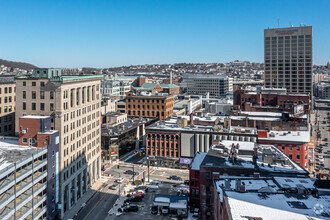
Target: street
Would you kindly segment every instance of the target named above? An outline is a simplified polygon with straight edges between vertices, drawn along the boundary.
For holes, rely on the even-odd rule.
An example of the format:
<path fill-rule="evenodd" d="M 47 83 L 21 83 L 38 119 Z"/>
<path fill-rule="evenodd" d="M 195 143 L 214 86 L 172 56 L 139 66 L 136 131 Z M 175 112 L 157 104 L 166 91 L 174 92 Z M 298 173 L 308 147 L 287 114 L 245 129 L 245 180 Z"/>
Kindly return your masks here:
<path fill-rule="evenodd" d="M 323 175 L 329 177 L 330 159 L 329 137 L 330 123 L 329 124 L 330 118 L 330 114 L 329 107 L 327 103 L 316 100 L 316 104 L 315 109 L 317 110 L 316 117 L 316 128 L 317 138 L 315 150 L 315 172 Z"/>
<path fill-rule="evenodd" d="M 127 171 L 133 171 L 133 165 L 135 174 L 134 180 L 142 180 L 143 176 L 143 172 L 145 172 L 145 183 L 148 184 L 148 167 L 140 164 L 136 164 L 125 162 L 120 162 L 119 168 L 117 164 L 105 165 L 105 169 L 103 172 L 104 176 L 102 177 L 107 179 L 100 190 L 100 191 L 95 193 L 94 195 L 87 203 L 78 213 L 74 219 L 84 220 L 88 220 L 105 219 L 108 215 L 109 210 L 113 207 L 117 200 L 119 196 L 119 186 L 117 186 L 115 190 L 109 189 L 109 186 L 112 186 L 119 177 L 123 179 L 120 184 L 120 192 L 121 196 L 125 197 L 127 193 L 123 191 L 126 185 L 133 181 L 133 175 L 127 173 Z M 149 181 L 158 180 L 164 183 L 161 191 L 165 192 L 163 193 L 170 192 L 175 193 L 171 187 L 171 184 L 183 183 L 183 181 L 189 179 L 189 174 L 188 170 L 181 170 L 166 168 L 155 167 L 149 166 Z M 149 207 L 152 203 L 152 196 L 154 192 L 151 189 L 151 194 L 146 198 L 148 206 L 145 207 L 141 207 L 141 213 L 150 213 Z M 127 161 L 138 163 L 142 156 L 136 155 Z M 182 181 L 172 180 L 167 179 L 173 175 L 178 176 L 182 178 Z M 125 215 L 118 219 L 125 219 L 130 216 Z"/>

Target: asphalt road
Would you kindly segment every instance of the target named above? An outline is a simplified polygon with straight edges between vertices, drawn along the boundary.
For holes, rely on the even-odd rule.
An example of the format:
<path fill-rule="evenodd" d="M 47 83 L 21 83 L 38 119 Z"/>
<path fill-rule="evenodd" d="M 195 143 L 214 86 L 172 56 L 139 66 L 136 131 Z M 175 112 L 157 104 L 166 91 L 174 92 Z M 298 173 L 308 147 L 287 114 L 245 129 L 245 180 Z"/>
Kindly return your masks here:
<path fill-rule="evenodd" d="M 118 188 L 116 191 L 108 189 L 108 186 L 106 186 L 98 192 L 90 199 L 86 205 L 78 214 L 75 218 L 75 219 L 82 220 L 89 220 L 104 219 L 108 216 L 108 212 L 115 203 L 118 197 Z M 113 183 L 113 181 L 109 181 L 108 183 L 109 185 Z"/>
<path fill-rule="evenodd" d="M 326 103 L 324 103 L 316 102 L 316 106 L 318 111 L 318 122 L 319 136 L 321 147 L 319 144 L 316 148 L 316 171 L 318 171 L 321 173 L 329 173 L 330 163 L 330 154 L 327 152 L 330 152 L 330 144 L 329 129 L 330 123 L 327 122 L 330 121 L 329 108 Z M 321 149 L 321 152 L 318 151 Z M 328 140 L 324 139 L 327 138 Z"/>

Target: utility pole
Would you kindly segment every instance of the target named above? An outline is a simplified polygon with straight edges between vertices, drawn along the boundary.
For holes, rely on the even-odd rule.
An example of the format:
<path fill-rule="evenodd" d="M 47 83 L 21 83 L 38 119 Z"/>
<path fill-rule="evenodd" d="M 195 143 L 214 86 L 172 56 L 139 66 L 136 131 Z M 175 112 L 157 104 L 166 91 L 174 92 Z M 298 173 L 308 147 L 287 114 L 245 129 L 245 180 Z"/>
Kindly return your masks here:
<path fill-rule="evenodd" d="M 148 184 L 150 182 L 149 169 L 149 156 L 147 156 L 147 161 L 148 175 Z"/>
<path fill-rule="evenodd" d="M 134 168 L 134 162 L 133 165 L 133 186 L 134 184 L 134 179 L 135 175 Z"/>
<path fill-rule="evenodd" d="M 121 188 L 120 190 L 121 184 L 120 186 L 121 182 L 121 178 L 120 180 L 121 176 L 121 174 L 119 172 L 119 182 L 118 180 L 119 184 L 119 199 L 121 194 Z"/>

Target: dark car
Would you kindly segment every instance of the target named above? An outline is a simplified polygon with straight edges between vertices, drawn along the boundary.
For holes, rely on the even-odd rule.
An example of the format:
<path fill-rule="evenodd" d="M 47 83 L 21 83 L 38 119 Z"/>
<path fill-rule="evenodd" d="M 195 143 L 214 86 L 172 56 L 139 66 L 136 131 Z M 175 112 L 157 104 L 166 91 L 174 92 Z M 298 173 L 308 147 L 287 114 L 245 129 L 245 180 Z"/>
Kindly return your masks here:
<path fill-rule="evenodd" d="M 134 191 L 142 190 L 146 190 L 148 187 L 143 185 L 142 186 L 138 186 L 134 188 Z"/>
<path fill-rule="evenodd" d="M 158 212 L 158 206 L 154 206 L 156 205 L 152 206 L 151 210 L 151 214 L 152 214 L 156 215 Z"/>
<path fill-rule="evenodd" d="M 131 202 L 138 202 L 142 201 L 142 196 L 138 194 L 135 195 L 130 197 L 124 201 L 124 203 Z"/>
<path fill-rule="evenodd" d="M 137 212 L 139 209 L 137 205 L 131 204 L 130 205 L 124 206 L 123 209 L 125 212 Z"/>
<path fill-rule="evenodd" d="M 174 175 L 175 176 L 170 176 L 169 179 L 171 180 L 175 180 L 182 181 L 182 178 Z"/>
<path fill-rule="evenodd" d="M 114 184 L 108 187 L 110 188 L 108 189 L 115 190 L 118 185 L 119 184 Z"/>
<path fill-rule="evenodd" d="M 189 180 L 185 180 L 184 183 L 185 185 L 189 185 Z"/>
<path fill-rule="evenodd" d="M 126 170 L 124 173 L 124 174 L 133 175 L 138 175 L 138 173 L 134 171 L 130 170 Z"/>

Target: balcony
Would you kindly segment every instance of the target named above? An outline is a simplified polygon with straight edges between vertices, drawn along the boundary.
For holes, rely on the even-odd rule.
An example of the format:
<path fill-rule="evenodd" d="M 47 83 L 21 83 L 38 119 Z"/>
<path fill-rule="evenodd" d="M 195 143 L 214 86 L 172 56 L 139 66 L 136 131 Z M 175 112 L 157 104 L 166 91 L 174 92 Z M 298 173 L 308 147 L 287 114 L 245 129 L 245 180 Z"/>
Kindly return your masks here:
<path fill-rule="evenodd" d="M 46 165 L 47 165 L 47 160 L 46 159 L 41 161 L 37 160 L 39 161 L 34 162 L 34 168 L 33 166 L 34 170 L 37 170 Z"/>
<path fill-rule="evenodd" d="M 14 183 L 15 183 L 14 178 L 15 180 L 15 176 L 13 175 L 9 177 L 0 181 L 0 194 L 1 194 L 5 192 L 12 187 L 13 187 Z"/>
<path fill-rule="evenodd" d="M 39 219 L 47 210 L 45 205 L 44 207 L 40 208 L 38 207 L 34 212 L 34 219 Z"/>
<path fill-rule="evenodd" d="M 34 185 L 34 195 L 37 195 L 41 192 L 46 189 L 47 186 L 46 183 L 38 183 Z"/>

